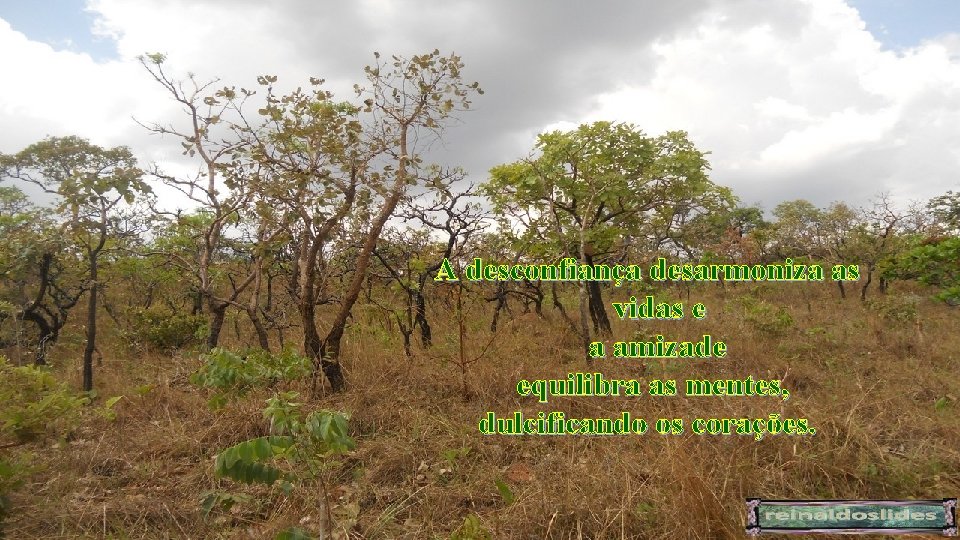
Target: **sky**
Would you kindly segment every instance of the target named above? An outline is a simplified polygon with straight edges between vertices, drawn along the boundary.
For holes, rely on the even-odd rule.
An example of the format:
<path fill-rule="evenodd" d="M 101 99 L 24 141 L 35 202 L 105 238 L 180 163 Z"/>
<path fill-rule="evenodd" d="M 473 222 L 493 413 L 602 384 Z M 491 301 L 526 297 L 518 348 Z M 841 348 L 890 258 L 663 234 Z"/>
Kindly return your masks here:
<path fill-rule="evenodd" d="M 12 153 L 46 136 L 78 135 L 104 146 L 129 145 L 144 163 L 156 162 L 173 173 L 186 174 L 195 166 L 181 157 L 177 140 L 151 135 L 134 121 L 180 122 L 184 117 L 135 59 L 144 52 L 166 53 L 166 67 L 179 77 L 193 72 L 200 80 L 219 78 L 222 85 L 255 88 L 257 75 L 273 74 L 292 87 L 318 76 L 341 99 L 350 99 L 352 83 L 363 82 L 363 67 L 373 61 L 373 53 L 412 55 L 437 49 L 462 56 L 466 80 L 479 82 L 485 91 L 429 155 L 444 165 L 465 167 L 472 182 L 483 182 L 491 166 L 528 156 L 538 133 L 598 120 L 632 123 L 651 136 L 682 129 L 709 157 L 713 182 L 730 187 L 743 202 L 771 209 L 782 201 L 804 198 L 822 207 L 839 200 L 860 206 L 883 192 L 904 204 L 960 188 L 960 2 L 949 0 L 604 0 L 587 3 L 575 0 L 447 0 L 261 1 L 245 0 L 50 0 L 43 2 L 0 1 L 0 152 Z"/>

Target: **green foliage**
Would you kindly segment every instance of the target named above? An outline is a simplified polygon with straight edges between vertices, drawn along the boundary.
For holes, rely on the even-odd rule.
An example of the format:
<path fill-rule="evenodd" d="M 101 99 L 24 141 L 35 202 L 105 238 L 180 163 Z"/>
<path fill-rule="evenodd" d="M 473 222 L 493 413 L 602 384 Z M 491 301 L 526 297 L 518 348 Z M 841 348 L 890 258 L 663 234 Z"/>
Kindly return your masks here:
<path fill-rule="evenodd" d="M 134 312 L 131 317 L 132 323 L 132 330 L 125 335 L 131 343 L 147 343 L 150 347 L 167 352 L 181 348 L 198 341 L 197 336 L 203 334 L 206 327 L 206 319 L 201 315 L 191 315 L 183 313 L 170 313 L 155 309 L 141 309 Z"/>
<path fill-rule="evenodd" d="M 99 412 L 101 416 L 112 422 L 116 420 L 117 414 L 113 407 L 125 396 L 114 396 L 106 400 L 103 408 Z"/>
<path fill-rule="evenodd" d="M 500 479 L 496 479 L 495 484 L 501 497 L 506 505 L 512 504 L 515 500 L 515 496 L 510 488 L 504 481 Z"/>
<path fill-rule="evenodd" d="M 12 436 L 18 442 L 35 441 L 48 434 L 60 434 L 73 428 L 79 417 L 79 407 L 88 400 L 70 391 L 45 369 L 32 366 L 15 367 L 9 364 L 5 357 L 0 356 L 0 443 Z M 25 479 L 33 472 L 31 455 L 24 453 L 16 453 L 11 456 L 0 456 L 0 538 L 3 537 L 2 521 L 10 511 L 9 493 L 21 486 Z"/>
<path fill-rule="evenodd" d="M 478 517 L 474 514 L 469 514 L 464 520 L 463 524 L 455 531 L 450 535 L 450 540 L 492 540 L 491 532 L 482 526 Z"/>
<path fill-rule="evenodd" d="M 249 495 L 240 493 L 218 492 L 212 492 L 205 495 L 201 502 L 201 510 L 204 517 L 208 517 L 215 508 L 225 512 L 229 511 L 235 504 L 241 503 L 245 504 L 253 501 L 253 497 Z"/>
<path fill-rule="evenodd" d="M 580 244 L 591 245 L 595 252 L 608 252 L 621 238 L 650 236 L 680 239 L 677 223 L 686 223 L 701 213 L 732 207 L 735 201 L 729 189 L 716 186 L 707 178 L 709 167 L 705 153 L 695 148 L 685 132 L 670 132 L 658 137 L 650 137 L 631 124 L 595 122 L 568 132 L 556 131 L 539 135 L 536 147 L 537 157 L 494 167 L 484 190 L 498 215 L 510 215 L 520 220 L 526 228 L 525 234 L 552 252 L 541 254 L 553 258 L 564 252 L 578 253 Z"/>
<path fill-rule="evenodd" d="M 953 401 L 952 396 L 942 396 L 935 401 L 934 406 L 935 411 L 940 412 L 952 406 Z"/>
<path fill-rule="evenodd" d="M 441 452 L 441 456 L 447 461 L 449 468 L 453 468 L 459 459 L 465 458 L 472 450 L 468 447 L 460 447 L 462 448 L 450 449 Z"/>
<path fill-rule="evenodd" d="M 294 442 L 293 438 L 288 436 L 268 436 L 248 440 L 228 448 L 219 453 L 215 459 L 214 472 L 217 477 L 227 477 L 246 484 L 259 483 L 270 486 L 284 474 L 277 468 L 266 463 L 277 457 L 282 457 L 286 451 L 290 449 Z"/>
<path fill-rule="evenodd" d="M 928 205 L 928 209 L 940 225 L 947 230 L 956 233 L 960 233 L 960 192 L 949 191 L 945 194 L 931 199 Z"/>
<path fill-rule="evenodd" d="M 884 270 L 883 275 L 889 279 L 915 279 L 925 284 L 941 288 L 938 298 L 953 305 L 960 304 L 960 237 L 950 237 L 916 246 L 895 258 Z"/>
<path fill-rule="evenodd" d="M 754 328 L 763 333 L 776 336 L 785 334 L 788 330 L 794 326 L 794 320 L 787 310 L 782 306 L 774 306 L 761 300 L 757 300 L 748 296 L 741 297 L 741 303 L 744 308 L 744 320 L 751 324 Z"/>
<path fill-rule="evenodd" d="M 294 401 L 300 396 L 294 392 L 282 392 L 269 399 L 263 413 L 270 422 L 272 435 L 260 437 L 241 442 L 222 451 L 216 457 L 214 463 L 214 475 L 220 478 L 227 478 L 245 484 L 279 485 L 285 494 L 290 494 L 298 483 L 315 479 L 330 457 L 354 449 L 356 444 L 348 434 L 348 420 L 344 414 L 326 410 L 313 411 L 304 417 L 300 409 L 301 404 Z M 233 504 L 250 500 L 232 493 L 214 492 L 206 495 L 200 504 L 206 516 L 215 508 L 229 509 Z"/>
<path fill-rule="evenodd" d="M 865 304 L 870 310 L 875 312 L 882 318 L 893 323 L 909 323 L 916 322 L 918 317 L 918 308 L 920 297 L 913 295 L 889 295 L 881 298 L 868 299 Z"/>
<path fill-rule="evenodd" d="M 307 531 L 298 527 L 290 527 L 280 532 L 275 538 L 275 540 L 313 540 L 314 537 Z"/>
<path fill-rule="evenodd" d="M 37 439 L 42 435 L 52 433 L 61 433 L 72 429 L 79 417 L 79 407 L 87 402 L 87 398 L 81 397 L 56 380 L 50 372 L 42 368 L 31 366 L 13 367 L 4 357 L 0 356 L 0 378 L 3 382 L 0 386 L 0 434 L 14 436 L 20 443 Z"/>
<path fill-rule="evenodd" d="M 5 538 L 3 526 L 4 521 L 11 511 L 11 503 L 8 495 L 13 491 L 21 487 L 28 476 L 33 473 L 33 465 L 32 467 L 33 456 L 28 453 L 20 453 L 9 457 L 0 457 L 0 539 Z"/>
<path fill-rule="evenodd" d="M 217 391 L 210 399 L 211 408 L 223 407 L 229 396 L 243 394 L 251 388 L 271 385 L 281 381 L 289 381 L 305 377 L 311 373 L 313 367 L 311 361 L 288 348 L 277 354 L 272 354 L 261 349 L 252 349 L 238 353 L 222 348 L 215 348 L 209 353 L 201 356 L 202 366 L 189 378 L 193 384 L 206 388 L 211 388 Z"/>

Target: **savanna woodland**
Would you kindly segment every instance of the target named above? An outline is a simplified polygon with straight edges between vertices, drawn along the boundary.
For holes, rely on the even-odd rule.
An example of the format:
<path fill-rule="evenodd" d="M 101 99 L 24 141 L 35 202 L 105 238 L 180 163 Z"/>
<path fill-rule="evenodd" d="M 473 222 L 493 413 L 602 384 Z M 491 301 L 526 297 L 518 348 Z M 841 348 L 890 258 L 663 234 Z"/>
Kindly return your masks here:
<path fill-rule="evenodd" d="M 789 200 L 766 212 L 710 180 L 709 154 L 681 131 L 653 134 L 613 119 L 540 135 L 531 151 L 473 184 L 457 166 L 429 164 L 424 152 L 471 116 L 470 105 L 484 93 L 458 56 L 432 52 L 410 57 L 376 55 L 351 97 L 335 96 L 315 77 L 286 93 L 273 75 L 258 76 L 244 89 L 178 72 L 159 54 L 141 56 L 142 76 L 154 79 L 183 114 L 135 120 L 195 164 L 187 176 L 137 159 L 128 147 L 102 148 L 79 136 L 48 137 L 0 159 L 0 533 L 9 538 L 346 538 L 389 539 L 740 538 L 744 533 L 744 498 L 817 499 L 937 498 L 960 493 L 960 310 L 960 194 L 951 192 L 904 209 L 880 193 L 865 207 Z M 459 274 L 477 257 L 501 264 L 636 264 L 647 269 L 659 257 L 678 263 L 858 265 L 859 280 L 786 283 L 637 281 L 436 281 L 445 258 Z M 533 437 L 480 434 L 477 422 L 489 411 L 535 415 L 546 407 L 574 417 L 727 418 L 803 417 L 818 429 L 815 436 L 662 435 Z M 517 380 L 560 379 L 577 370 L 627 380 L 775 378 L 792 392 L 789 400 L 754 397 L 556 397 L 547 404 L 517 394 Z M 726 358 L 703 360 L 590 359 L 586 353 L 593 341 L 697 337 L 708 333 L 730 341 Z M 634 320 L 618 318 L 609 305 L 631 297 L 706 304 L 704 320 Z M 158 190 L 178 193 L 179 206 L 159 203 Z"/>

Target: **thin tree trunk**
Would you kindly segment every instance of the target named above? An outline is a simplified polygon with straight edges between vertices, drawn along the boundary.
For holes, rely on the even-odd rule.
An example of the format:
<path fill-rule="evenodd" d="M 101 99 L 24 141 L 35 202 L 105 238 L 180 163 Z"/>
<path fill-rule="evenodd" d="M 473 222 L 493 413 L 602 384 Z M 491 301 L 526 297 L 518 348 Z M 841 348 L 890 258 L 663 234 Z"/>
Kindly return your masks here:
<path fill-rule="evenodd" d="M 860 298 L 862 302 L 866 299 L 867 291 L 872 281 L 872 275 L 874 270 L 871 266 L 868 271 L 867 275 L 867 279 L 861 289 L 860 294 Z"/>
<path fill-rule="evenodd" d="M 501 311 L 506 307 L 507 298 L 506 289 L 506 282 L 499 282 L 497 285 L 496 304 L 490 327 L 490 333 L 496 333 L 498 326 L 498 322 Z"/>
<path fill-rule="evenodd" d="M 414 292 L 415 316 L 415 324 L 419 326 L 421 331 L 421 343 L 424 348 L 430 348 L 432 344 L 432 331 L 427 319 L 426 315 L 425 298 L 422 292 L 423 284 L 421 282 L 421 289 Z"/>
<path fill-rule="evenodd" d="M 408 182 L 407 163 L 408 158 L 407 139 L 408 124 L 401 127 L 400 140 L 400 157 L 396 177 L 384 202 L 365 238 L 357 259 L 352 279 L 328 334 L 322 343 L 320 360 L 322 370 L 329 381 L 334 392 L 342 391 L 346 386 L 339 361 L 342 338 L 344 334 L 346 321 L 354 304 L 359 296 L 374 249 L 386 222 L 392 214 L 402 195 Z"/>
<path fill-rule="evenodd" d="M 91 391 L 93 388 L 93 356 L 95 352 L 96 344 L 96 324 L 98 289 L 98 285 L 97 281 L 98 277 L 98 251 L 91 251 L 89 257 L 91 286 L 89 292 L 87 315 L 86 342 L 83 359 L 83 383 L 82 387 L 84 391 Z"/>
<path fill-rule="evenodd" d="M 226 311 L 229 304 L 211 299 L 208 303 L 210 314 L 210 326 L 208 330 L 208 335 L 206 344 L 207 350 L 211 350 L 217 347 L 225 318 Z"/>
<path fill-rule="evenodd" d="M 587 283 L 584 279 L 579 282 L 579 301 L 580 323 L 580 329 L 584 358 L 588 365 L 591 361 L 590 354 L 590 330 L 589 326 L 590 318 L 590 312 L 589 299 Z M 582 226 L 580 232 L 580 261 L 582 265 L 587 263 L 585 254 L 586 248 L 586 232 Z"/>

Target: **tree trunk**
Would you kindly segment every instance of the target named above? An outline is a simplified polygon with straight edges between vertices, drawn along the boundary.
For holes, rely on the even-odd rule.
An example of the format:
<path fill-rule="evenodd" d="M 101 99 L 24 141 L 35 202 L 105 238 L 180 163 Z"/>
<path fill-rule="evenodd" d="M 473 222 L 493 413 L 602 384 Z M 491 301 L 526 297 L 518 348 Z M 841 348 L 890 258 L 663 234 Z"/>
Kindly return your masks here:
<path fill-rule="evenodd" d="M 41 315 L 32 311 L 22 313 L 22 319 L 32 322 L 38 327 L 39 333 L 39 340 L 34 360 L 34 365 L 39 366 L 46 365 L 46 355 L 49 345 L 56 340 L 56 333 L 50 323 Z"/>
<path fill-rule="evenodd" d="M 38 307 L 46 294 L 50 280 L 49 273 L 53 258 L 51 254 L 45 253 L 42 257 L 40 265 L 40 283 L 35 300 L 25 308 L 20 316 L 22 320 L 28 320 L 36 324 L 39 330 L 39 340 L 34 361 L 36 366 L 46 365 L 46 354 L 49 344 L 56 340 L 59 328 L 55 327 L 56 319 L 52 325 L 38 311 Z"/>
<path fill-rule="evenodd" d="M 490 333 L 496 333 L 498 326 L 499 316 L 501 312 L 506 306 L 507 299 L 506 288 L 506 282 L 499 282 L 497 285 L 496 304 L 490 327 Z"/>
<path fill-rule="evenodd" d="M 607 336 L 612 335 L 612 328 L 603 303 L 602 295 L 599 283 L 595 281 L 588 281 L 586 284 L 591 319 L 593 323 L 595 331 L 599 334 Z M 583 257 L 586 264 L 593 266 L 594 262 L 592 256 L 588 254 Z"/>
<path fill-rule="evenodd" d="M 347 318 L 360 293 L 373 252 L 385 224 L 392 214 L 405 190 L 408 180 L 407 164 L 408 160 L 407 139 L 408 125 L 404 124 L 399 133 L 400 146 L 400 158 L 395 179 L 376 217 L 370 227 L 359 252 L 352 279 L 328 334 L 324 340 L 322 348 L 321 366 L 334 392 L 342 391 L 345 383 L 339 362 L 341 342 L 344 333 Z"/>
<path fill-rule="evenodd" d="M 595 281 L 588 281 L 587 286 L 588 298 L 591 317 L 595 329 L 597 333 L 608 336 L 612 334 L 611 324 L 606 312 L 599 283 Z"/>
<path fill-rule="evenodd" d="M 98 289 L 98 250 L 89 252 L 90 276 L 91 284 L 88 292 L 89 296 L 88 300 L 86 342 L 83 359 L 83 382 L 82 386 L 83 390 L 88 392 L 93 389 L 93 357 L 96 347 L 96 324 Z"/>
<path fill-rule="evenodd" d="M 270 350 L 268 335 L 266 330 L 258 314 L 260 296 L 262 284 L 262 269 L 263 261 L 261 256 L 256 261 L 254 270 L 255 274 L 252 292 L 247 306 L 246 311 L 256 332 L 260 348 L 266 351 Z"/>
<path fill-rule="evenodd" d="M 268 334 L 262 322 L 256 312 L 256 309 L 248 309 L 247 313 L 254 327 L 258 339 L 259 347 L 266 351 L 270 351 L 270 348 Z"/>
<path fill-rule="evenodd" d="M 860 296 L 861 301 L 864 301 L 866 299 L 867 291 L 872 281 L 872 276 L 874 269 L 872 267 L 868 269 L 867 275 L 867 279 L 861 289 Z"/>
<path fill-rule="evenodd" d="M 217 347 L 219 342 L 219 338 L 223 325 L 227 308 L 229 304 L 225 302 L 210 299 L 208 305 L 210 312 L 210 325 L 206 344 L 207 350 L 211 350 Z"/>
<path fill-rule="evenodd" d="M 432 344 L 432 332 L 426 316 L 425 298 L 422 292 L 422 284 L 421 289 L 414 292 L 415 308 L 415 324 L 420 327 L 421 343 L 424 348 L 430 348 Z"/>
<path fill-rule="evenodd" d="M 580 280 L 579 285 L 579 297 L 580 327 L 581 339 L 583 348 L 584 358 L 588 366 L 591 362 L 590 351 L 590 344 L 591 338 L 589 325 L 591 313 L 588 289 L 588 282 L 584 280 Z M 580 264 L 587 264 L 586 249 L 586 232 L 582 226 L 580 232 Z"/>

